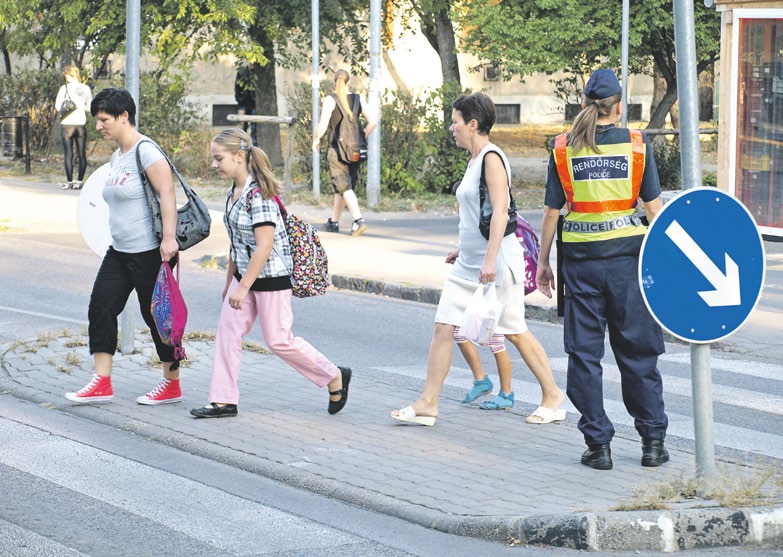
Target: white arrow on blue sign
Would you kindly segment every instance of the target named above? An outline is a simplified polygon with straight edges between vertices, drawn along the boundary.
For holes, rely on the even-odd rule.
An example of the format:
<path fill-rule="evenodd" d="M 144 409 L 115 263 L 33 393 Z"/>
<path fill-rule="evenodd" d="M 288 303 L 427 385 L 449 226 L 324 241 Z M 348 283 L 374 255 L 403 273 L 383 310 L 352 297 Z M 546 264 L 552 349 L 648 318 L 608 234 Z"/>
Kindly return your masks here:
<path fill-rule="evenodd" d="M 744 324 L 760 298 L 765 272 L 765 256 L 762 240 L 755 222 L 745 206 L 731 196 L 714 188 L 693 188 L 685 191 L 666 204 L 653 222 L 643 242 L 639 263 L 639 281 L 645 303 L 658 323 L 676 337 L 694 343 L 710 343 L 729 336 Z"/>

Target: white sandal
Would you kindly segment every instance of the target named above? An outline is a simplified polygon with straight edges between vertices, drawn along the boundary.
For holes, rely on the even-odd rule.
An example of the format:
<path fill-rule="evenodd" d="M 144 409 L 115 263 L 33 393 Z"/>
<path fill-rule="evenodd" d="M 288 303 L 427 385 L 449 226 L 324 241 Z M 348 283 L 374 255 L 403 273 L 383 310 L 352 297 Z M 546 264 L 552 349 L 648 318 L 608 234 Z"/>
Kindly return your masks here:
<path fill-rule="evenodd" d="M 553 410 L 542 406 L 539 406 L 532 414 L 525 419 L 526 422 L 532 424 L 539 424 L 539 425 L 562 421 L 566 419 L 566 411 L 562 409 Z M 540 420 L 533 419 L 535 418 L 540 418 Z"/>
<path fill-rule="evenodd" d="M 404 422 L 428 426 L 432 426 L 435 424 L 437 417 L 431 416 L 417 415 L 411 405 L 397 411 L 399 413 L 395 416 L 391 412 L 389 416 L 393 419 Z"/>

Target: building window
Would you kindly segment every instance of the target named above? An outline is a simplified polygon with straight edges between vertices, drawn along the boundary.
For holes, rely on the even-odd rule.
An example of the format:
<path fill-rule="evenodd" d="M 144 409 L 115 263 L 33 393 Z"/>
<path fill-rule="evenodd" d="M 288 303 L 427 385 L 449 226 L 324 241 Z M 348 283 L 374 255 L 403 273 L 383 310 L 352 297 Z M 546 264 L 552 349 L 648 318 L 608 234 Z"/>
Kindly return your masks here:
<path fill-rule="evenodd" d="M 495 104 L 496 116 L 496 123 L 501 124 L 516 124 L 520 123 L 520 104 Z"/>
<path fill-rule="evenodd" d="M 747 207 L 760 227 L 783 228 L 783 19 L 769 19 L 743 18 L 739 20 L 736 113 L 736 133 L 735 196 Z"/>
<path fill-rule="evenodd" d="M 239 109 L 237 104 L 212 104 L 212 126 L 219 127 L 236 126 L 236 122 L 231 122 L 226 118 L 230 114 L 237 114 Z"/>
<path fill-rule="evenodd" d="M 484 64 L 484 81 L 499 81 L 499 68 L 492 64 Z"/>

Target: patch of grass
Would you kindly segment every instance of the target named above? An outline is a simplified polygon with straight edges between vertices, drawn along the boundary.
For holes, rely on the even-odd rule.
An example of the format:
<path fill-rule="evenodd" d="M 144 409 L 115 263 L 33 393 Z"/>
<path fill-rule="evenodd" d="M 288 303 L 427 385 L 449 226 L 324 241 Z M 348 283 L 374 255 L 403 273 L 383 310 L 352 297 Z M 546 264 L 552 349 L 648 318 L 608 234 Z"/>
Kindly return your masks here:
<path fill-rule="evenodd" d="M 759 468 L 738 468 L 731 470 L 723 470 L 719 478 L 711 485 L 707 486 L 708 495 L 709 499 L 719 502 L 722 506 L 729 507 L 749 506 L 760 504 L 765 498 L 774 494 L 774 487 L 780 486 L 781 475 L 775 467 L 769 465 Z M 765 494 L 764 491 L 769 482 L 772 490 Z"/>
<path fill-rule="evenodd" d="M 215 340 L 216 336 L 214 332 L 211 332 L 199 330 L 194 330 L 196 331 L 185 332 L 183 336 L 183 341 L 210 341 Z"/>
<path fill-rule="evenodd" d="M 39 347 L 48 345 L 51 342 L 62 336 L 58 333 L 52 332 L 46 332 L 48 333 L 43 333 L 38 336 L 36 340 L 36 343 Z"/>
<path fill-rule="evenodd" d="M 271 353 L 267 348 L 260 344 L 251 341 L 243 340 L 243 349 L 253 352 L 269 355 Z"/>
<path fill-rule="evenodd" d="M 644 484 L 634 490 L 632 497 L 623 501 L 611 510 L 653 510 L 668 509 L 670 504 L 701 497 L 704 501 L 714 501 L 725 507 L 740 507 L 761 505 L 776 496 L 777 488 L 783 487 L 783 474 L 772 465 L 750 466 L 727 465 L 720 470 L 713 481 L 709 482 L 695 478 L 673 477 L 657 484 Z"/>
<path fill-rule="evenodd" d="M 65 341 L 64 346 L 68 348 L 83 347 L 88 345 L 87 341 L 82 338 L 72 337 Z"/>
<path fill-rule="evenodd" d="M 670 503 L 676 502 L 695 497 L 698 491 L 698 483 L 695 478 L 689 479 L 679 476 L 670 479 L 658 484 L 643 484 L 633 490 L 633 494 L 631 498 L 623 500 L 619 505 L 611 510 L 655 510 L 666 509 Z"/>
<path fill-rule="evenodd" d="M 206 255 L 196 261 L 199 267 L 206 269 L 226 269 L 228 265 L 228 256 L 210 256 Z"/>
<path fill-rule="evenodd" d="M 80 366 L 82 363 L 82 359 L 77 353 L 73 352 L 68 352 L 65 356 L 65 360 L 66 364 L 73 366 Z"/>
<path fill-rule="evenodd" d="M 9 350 L 10 351 L 14 351 L 18 348 L 25 345 L 27 343 L 23 340 L 16 340 L 10 345 Z"/>

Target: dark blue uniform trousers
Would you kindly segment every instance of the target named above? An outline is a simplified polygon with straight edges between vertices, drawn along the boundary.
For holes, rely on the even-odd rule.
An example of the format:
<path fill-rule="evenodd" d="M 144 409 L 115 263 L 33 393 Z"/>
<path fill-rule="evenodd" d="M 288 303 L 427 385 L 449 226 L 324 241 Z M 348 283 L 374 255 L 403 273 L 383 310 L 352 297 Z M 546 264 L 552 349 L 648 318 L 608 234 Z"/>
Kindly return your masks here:
<path fill-rule="evenodd" d="M 604 410 L 601 360 L 604 355 L 605 330 L 608 325 L 610 344 L 620 371 L 623 400 L 629 414 L 634 418 L 637 431 L 643 438 L 661 440 L 665 437 L 668 421 L 664 408 L 661 376 L 657 367 L 658 356 L 664 352 L 662 329 L 653 319 L 643 301 L 638 281 L 638 256 L 620 256 L 607 259 L 582 261 L 564 260 L 563 277 L 565 288 L 565 320 L 564 345 L 569 357 L 567 377 L 567 395 L 581 415 L 578 426 L 588 445 L 610 443 L 615 431 Z"/>

